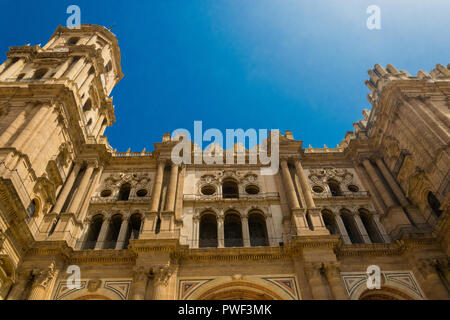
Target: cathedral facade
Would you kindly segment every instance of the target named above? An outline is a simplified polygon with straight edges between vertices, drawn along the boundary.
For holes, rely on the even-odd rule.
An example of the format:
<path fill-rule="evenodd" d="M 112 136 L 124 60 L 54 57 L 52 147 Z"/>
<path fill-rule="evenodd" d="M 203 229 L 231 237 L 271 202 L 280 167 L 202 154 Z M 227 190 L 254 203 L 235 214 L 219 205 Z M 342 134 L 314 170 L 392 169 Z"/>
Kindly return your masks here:
<path fill-rule="evenodd" d="M 368 98 L 372 106 L 336 148 L 306 148 L 288 131 L 279 135 L 279 171 L 272 175 L 261 175 L 261 162 L 239 164 L 173 163 L 170 153 L 177 144 L 168 133 L 154 147 L 154 152 L 115 152 L 103 132 L 116 121 L 110 92 L 122 77 L 120 51 L 116 37 L 103 26 L 82 25 L 80 29 L 59 27 L 45 46 L 11 47 L 0 72 L 0 300 L 67 300 L 110 299 L 114 300 L 275 299 L 291 300 L 320 299 L 449 299 L 449 140 L 450 66 L 437 65 L 431 72 L 419 71 L 415 77 L 392 66 L 375 65 L 366 84 L 370 91 Z M 249 156 L 247 150 L 239 149 L 245 159 Z"/>

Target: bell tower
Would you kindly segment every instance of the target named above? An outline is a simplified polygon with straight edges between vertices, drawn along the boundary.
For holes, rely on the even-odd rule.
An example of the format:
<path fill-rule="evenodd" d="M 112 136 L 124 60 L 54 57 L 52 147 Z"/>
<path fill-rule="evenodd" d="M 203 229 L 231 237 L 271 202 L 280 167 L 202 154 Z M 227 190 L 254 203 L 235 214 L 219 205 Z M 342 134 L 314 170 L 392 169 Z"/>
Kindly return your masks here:
<path fill-rule="evenodd" d="M 85 200 L 102 171 L 107 152 L 111 149 L 104 134 L 105 129 L 115 121 L 114 110 L 110 93 L 123 76 L 120 63 L 121 57 L 117 39 L 108 29 L 97 25 L 82 25 L 78 30 L 59 26 L 46 45 L 11 47 L 7 55 L 7 59 L 0 67 L 0 193 L 4 192 L 4 199 L 15 199 L 15 203 L 10 203 L 11 210 L 16 212 L 17 225 L 28 224 L 29 240 L 40 238 L 39 233 L 48 234 L 48 231 L 55 228 L 63 213 L 70 211 L 74 226 L 81 220 L 86 209 Z M 77 183 L 83 185 L 84 189 L 78 188 Z"/>

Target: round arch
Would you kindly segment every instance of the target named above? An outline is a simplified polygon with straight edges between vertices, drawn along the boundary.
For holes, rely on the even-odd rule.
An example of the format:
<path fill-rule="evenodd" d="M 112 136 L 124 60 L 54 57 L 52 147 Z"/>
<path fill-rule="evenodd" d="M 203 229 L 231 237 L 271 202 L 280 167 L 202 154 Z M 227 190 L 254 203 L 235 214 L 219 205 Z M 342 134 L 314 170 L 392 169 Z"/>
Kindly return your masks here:
<path fill-rule="evenodd" d="M 388 281 L 388 283 L 383 284 L 380 289 L 368 290 L 364 280 L 353 292 L 350 298 L 352 300 L 423 300 L 424 298 L 420 296 L 415 292 L 402 285 L 400 285 L 392 281 Z"/>
<path fill-rule="evenodd" d="M 381 289 L 377 290 L 370 290 L 368 289 L 361 294 L 358 299 L 359 300 L 414 300 L 413 298 L 403 292 L 393 288 L 389 287 L 382 287 Z"/>
<path fill-rule="evenodd" d="M 112 300 L 112 299 L 107 297 L 103 295 L 94 294 L 90 294 L 88 295 L 84 295 L 74 299 L 75 300 Z"/>
<path fill-rule="evenodd" d="M 263 286 L 251 282 L 243 281 L 234 281 L 227 283 L 221 284 L 207 290 L 198 296 L 196 299 L 201 300 L 282 300 L 283 298 L 279 295 L 273 291 Z"/>

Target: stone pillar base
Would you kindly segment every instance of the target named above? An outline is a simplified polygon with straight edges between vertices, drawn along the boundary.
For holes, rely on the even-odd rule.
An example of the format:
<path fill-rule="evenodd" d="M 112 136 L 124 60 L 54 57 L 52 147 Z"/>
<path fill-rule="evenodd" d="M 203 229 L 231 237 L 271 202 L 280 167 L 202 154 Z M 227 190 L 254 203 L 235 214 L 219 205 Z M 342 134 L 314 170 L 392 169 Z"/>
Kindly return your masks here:
<path fill-rule="evenodd" d="M 430 225 L 428 224 L 423 216 L 417 207 L 413 205 L 410 205 L 404 208 L 410 218 L 418 229 L 423 232 L 431 232 L 432 229 Z"/>
<path fill-rule="evenodd" d="M 402 234 L 405 232 L 417 232 L 417 228 L 414 227 L 410 222 L 403 208 L 399 206 L 394 206 L 389 208 L 388 208 L 387 212 L 381 219 L 383 223 L 386 227 L 386 232 L 394 239 L 398 238 Z"/>
<path fill-rule="evenodd" d="M 313 209 L 308 209 L 307 212 L 308 215 L 312 224 L 314 235 L 330 235 L 330 234 L 327 228 L 326 228 L 321 215 L 321 209 L 315 208 Z"/>
<path fill-rule="evenodd" d="M 139 239 L 150 239 L 154 238 L 155 234 L 156 226 L 158 218 L 158 213 L 155 211 L 151 212 L 147 212 L 144 219 L 143 224 L 142 231 L 139 237 Z"/>
<path fill-rule="evenodd" d="M 175 212 L 173 211 L 164 211 L 160 213 L 161 224 L 160 227 L 160 232 L 165 232 L 174 230 Z"/>
<path fill-rule="evenodd" d="M 49 239 L 53 241 L 66 241 L 70 245 L 74 245 L 76 241 L 76 231 L 78 227 L 82 228 L 82 225 L 78 223 L 75 214 L 66 212 L 61 214 L 57 225 L 54 231 Z"/>
<path fill-rule="evenodd" d="M 294 225 L 296 229 L 297 235 L 311 235 L 313 231 L 309 229 L 308 223 L 306 217 L 306 209 L 293 209 L 291 215 L 292 224 Z"/>

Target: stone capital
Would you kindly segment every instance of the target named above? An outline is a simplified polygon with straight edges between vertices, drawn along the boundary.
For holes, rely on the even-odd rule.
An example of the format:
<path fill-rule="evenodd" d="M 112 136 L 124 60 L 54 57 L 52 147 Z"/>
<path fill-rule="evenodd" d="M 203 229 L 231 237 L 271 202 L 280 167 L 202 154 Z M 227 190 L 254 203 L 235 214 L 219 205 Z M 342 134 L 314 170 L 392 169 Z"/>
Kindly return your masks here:
<path fill-rule="evenodd" d="M 420 259 L 418 263 L 418 268 L 421 273 L 425 279 L 430 276 L 435 275 L 437 272 L 436 268 L 437 264 L 437 260 L 435 259 Z"/>
<path fill-rule="evenodd" d="M 311 280 L 320 279 L 323 267 L 323 264 L 319 262 L 315 262 L 317 263 L 306 263 L 304 267 L 305 272 L 309 280 L 310 279 Z"/>
<path fill-rule="evenodd" d="M 151 270 L 152 273 L 154 278 L 154 285 L 157 286 L 167 286 L 169 280 L 172 275 L 173 271 L 170 264 L 169 263 L 165 265 L 157 265 L 152 267 Z"/>
<path fill-rule="evenodd" d="M 338 262 L 326 262 L 328 263 L 324 263 L 324 271 L 327 278 L 339 278 L 340 276 L 340 263 Z"/>
<path fill-rule="evenodd" d="M 33 281 L 33 286 L 40 286 L 46 288 L 55 275 L 55 263 L 53 260 L 46 269 L 37 269 L 33 271 L 34 280 Z"/>
<path fill-rule="evenodd" d="M 135 266 L 133 269 L 133 281 L 134 283 L 138 282 L 142 282 L 147 280 L 149 276 L 149 271 L 146 267 L 142 266 Z"/>

